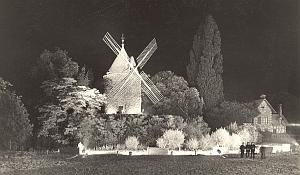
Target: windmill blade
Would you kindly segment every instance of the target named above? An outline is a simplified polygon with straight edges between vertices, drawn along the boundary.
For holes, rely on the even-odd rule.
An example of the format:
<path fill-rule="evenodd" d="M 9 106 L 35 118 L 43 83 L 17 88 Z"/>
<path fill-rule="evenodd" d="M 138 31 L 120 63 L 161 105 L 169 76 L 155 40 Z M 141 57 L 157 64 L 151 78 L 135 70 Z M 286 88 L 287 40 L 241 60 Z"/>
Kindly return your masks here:
<path fill-rule="evenodd" d="M 163 96 L 154 84 L 143 71 L 140 75 L 137 69 L 138 68 L 137 66 L 135 67 L 130 63 L 128 58 L 125 56 L 123 57 L 129 66 L 130 66 L 131 70 L 127 76 L 120 82 L 118 86 L 114 87 L 113 91 L 110 93 L 109 94 L 109 98 L 113 98 L 116 94 L 120 93 L 120 91 L 124 90 L 124 87 L 126 87 L 127 82 L 130 80 L 132 75 L 133 75 L 137 76 L 142 83 L 142 89 L 154 104 L 161 100 L 163 97 Z M 121 51 L 120 53 L 122 53 Z"/>
<path fill-rule="evenodd" d="M 123 88 L 125 85 L 126 87 L 126 83 L 130 80 L 129 76 L 132 74 L 128 73 L 125 77 L 114 86 L 113 87 L 109 92 L 107 95 L 108 98 L 111 98 L 115 96 L 119 90 Z"/>
<path fill-rule="evenodd" d="M 109 97 L 109 101 L 113 101 L 120 98 L 120 96 L 122 96 L 126 91 L 127 89 L 128 91 L 129 87 L 138 81 L 139 81 L 139 77 L 135 75 L 133 75 L 125 84 L 125 86 L 124 86 L 118 91 L 113 95 Z"/>
<path fill-rule="evenodd" d="M 142 52 L 137 58 L 137 64 L 138 62 L 137 66 L 138 65 L 137 67 L 143 68 L 146 63 L 150 58 L 157 48 L 157 45 L 155 37 Z"/>
<path fill-rule="evenodd" d="M 150 79 L 142 70 L 141 74 L 140 74 L 144 81 L 142 81 L 142 89 L 152 102 L 155 104 L 160 101 L 163 97 L 163 95 L 161 93 Z"/>
<path fill-rule="evenodd" d="M 103 40 L 111 49 L 116 55 L 118 55 L 121 49 L 121 48 L 118 44 L 108 32 L 107 32 L 103 38 Z"/>

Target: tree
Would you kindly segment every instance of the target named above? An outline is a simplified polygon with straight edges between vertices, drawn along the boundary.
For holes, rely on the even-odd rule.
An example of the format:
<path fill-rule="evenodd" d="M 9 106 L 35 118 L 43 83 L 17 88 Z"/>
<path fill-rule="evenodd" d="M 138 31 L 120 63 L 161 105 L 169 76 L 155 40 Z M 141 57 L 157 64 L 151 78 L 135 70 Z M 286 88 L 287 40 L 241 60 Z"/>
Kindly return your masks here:
<path fill-rule="evenodd" d="M 91 70 L 87 70 L 86 66 L 84 65 L 79 72 L 77 77 L 77 81 L 79 86 L 88 86 L 86 87 L 90 86 L 93 80 L 93 74 Z"/>
<path fill-rule="evenodd" d="M 185 128 L 183 128 L 183 131 L 186 135 L 186 139 L 195 139 L 200 140 L 203 136 L 204 135 L 208 134 L 210 130 L 207 123 L 203 120 L 203 117 L 198 117 L 190 121 L 188 121 Z"/>
<path fill-rule="evenodd" d="M 190 58 L 189 63 L 187 66 L 187 72 L 188 80 L 191 86 L 196 86 L 199 91 L 200 96 L 204 98 L 205 108 L 208 110 L 220 103 L 224 100 L 222 75 L 223 71 L 223 57 L 221 53 L 221 39 L 217 24 L 212 16 L 208 15 L 205 20 L 203 24 L 200 25 L 196 34 L 194 37 L 193 44 L 192 48 L 190 52 Z"/>
<path fill-rule="evenodd" d="M 124 137 L 137 136 L 139 137 L 140 141 L 144 143 L 147 142 L 147 136 L 146 138 L 147 133 L 146 129 L 147 121 L 145 120 L 145 116 L 141 115 L 126 115 L 126 120 L 125 124 L 126 130 L 124 134 Z"/>
<path fill-rule="evenodd" d="M 56 50 L 54 51 L 44 50 L 43 52 L 37 60 L 36 64 L 32 69 L 32 76 L 38 78 L 40 83 L 41 82 L 47 80 L 55 79 L 60 78 L 74 78 L 77 76 L 78 72 L 78 65 L 76 62 L 72 61 L 72 58 L 68 56 L 68 52 L 67 51 L 56 48 Z"/>
<path fill-rule="evenodd" d="M 39 134 L 40 136 L 44 136 L 52 138 L 56 142 L 64 144 L 68 144 L 72 143 L 73 139 L 78 137 L 79 126 L 82 120 L 86 117 L 90 118 L 91 120 L 95 120 L 96 115 L 101 111 L 101 107 L 105 104 L 105 96 L 99 93 L 98 89 L 91 89 L 87 87 L 83 86 L 77 86 L 77 81 L 72 78 L 63 78 L 61 79 L 49 80 L 44 82 L 42 86 L 41 86 L 49 100 L 46 104 L 40 106 L 39 111 L 41 115 L 41 120 L 43 124 L 42 128 Z"/>
<path fill-rule="evenodd" d="M 147 110 L 145 111 L 156 115 L 167 114 L 178 115 L 182 116 L 187 119 L 195 117 L 202 114 L 202 107 L 203 103 L 200 98 L 197 89 L 189 87 L 187 81 L 182 77 L 176 75 L 170 71 L 161 71 L 153 76 L 151 79 L 163 95 L 165 97 L 161 101 L 154 105 L 149 104 L 149 100 L 145 97 L 143 97 L 143 107 Z"/>
<path fill-rule="evenodd" d="M 219 105 L 213 108 L 209 111 L 206 113 L 205 118 L 209 125 L 212 129 L 220 127 L 224 127 L 228 126 L 231 122 L 235 122 L 239 125 L 240 125 L 246 122 L 251 122 L 253 117 L 257 116 L 258 112 L 255 107 L 253 103 L 242 103 L 234 101 L 233 102 L 229 101 L 224 101 Z"/>
<path fill-rule="evenodd" d="M 94 130 L 93 126 L 95 125 L 94 121 L 90 119 L 87 117 L 85 117 L 80 123 L 78 127 L 79 127 L 78 137 L 79 137 L 83 144 L 86 148 L 93 146 L 95 146 L 95 143 L 91 143 L 93 138 Z"/>
<path fill-rule="evenodd" d="M 11 149 L 12 146 L 17 147 L 22 146 L 31 134 L 32 130 L 32 125 L 31 125 L 28 117 L 29 115 L 23 103 L 22 102 L 21 97 L 17 95 L 13 89 L 11 84 L 0 77 L 0 114 L 1 112 L 0 119 L 0 141 L 1 139 L 0 149 Z"/>

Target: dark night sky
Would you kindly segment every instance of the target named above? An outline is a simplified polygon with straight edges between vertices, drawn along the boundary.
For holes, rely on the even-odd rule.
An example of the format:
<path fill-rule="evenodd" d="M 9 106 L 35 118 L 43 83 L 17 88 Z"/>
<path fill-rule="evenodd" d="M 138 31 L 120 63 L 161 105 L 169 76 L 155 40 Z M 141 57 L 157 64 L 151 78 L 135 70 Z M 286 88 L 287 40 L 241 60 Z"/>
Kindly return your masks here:
<path fill-rule="evenodd" d="M 177 74 L 186 77 L 185 67 L 188 60 L 194 34 L 202 19 L 203 14 L 210 13 L 214 16 L 221 32 L 222 42 L 222 51 L 224 59 L 224 77 L 225 94 L 232 99 L 244 100 L 254 99 L 265 91 L 279 92 L 283 90 L 299 97 L 299 66 L 300 26 L 299 1 L 283 0 L 229 0 L 212 1 L 200 0 L 196 1 L 170 0 L 163 1 L 155 0 L 124 0 L 116 1 L 104 0 L 100 1 L 92 0 L 88 1 L 72 0 L 36 0 L 20 1 L 0 0 L 0 76 L 13 83 L 21 94 L 31 94 L 29 72 L 30 68 L 43 50 L 58 47 L 68 50 L 70 56 L 81 65 L 85 64 L 93 69 L 96 75 L 100 78 L 107 70 L 115 57 L 109 48 L 102 42 L 102 38 L 106 32 L 110 32 L 119 43 L 121 35 L 124 32 L 126 39 L 126 49 L 129 55 L 137 56 L 155 36 L 157 40 L 158 49 L 144 68 L 147 73 L 153 74 L 161 70 L 172 70 Z M 271 65 L 271 69 L 265 65 Z"/>

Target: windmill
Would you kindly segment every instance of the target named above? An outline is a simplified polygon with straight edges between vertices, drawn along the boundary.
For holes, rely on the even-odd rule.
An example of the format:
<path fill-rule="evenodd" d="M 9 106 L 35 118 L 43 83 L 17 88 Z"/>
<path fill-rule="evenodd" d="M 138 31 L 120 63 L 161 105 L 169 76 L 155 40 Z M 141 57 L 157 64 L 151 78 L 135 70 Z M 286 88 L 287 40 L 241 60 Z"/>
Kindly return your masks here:
<path fill-rule="evenodd" d="M 141 71 L 150 58 L 157 48 L 156 39 L 153 39 L 141 53 L 136 59 L 136 63 L 134 58 L 128 56 L 125 50 L 124 45 L 124 39 L 123 34 L 121 39 L 122 41 L 121 48 L 118 44 L 108 32 L 102 39 L 117 56 L 108 72 L 104 77 L 106 81 L 107 105 L 106 113 L 114 113 L 121 112 L 129 114 L 134 114 L 141 113 L 141 92 L 142 90 L 154 105 L 161 100 L 163 96 L 145 72 Z"/>

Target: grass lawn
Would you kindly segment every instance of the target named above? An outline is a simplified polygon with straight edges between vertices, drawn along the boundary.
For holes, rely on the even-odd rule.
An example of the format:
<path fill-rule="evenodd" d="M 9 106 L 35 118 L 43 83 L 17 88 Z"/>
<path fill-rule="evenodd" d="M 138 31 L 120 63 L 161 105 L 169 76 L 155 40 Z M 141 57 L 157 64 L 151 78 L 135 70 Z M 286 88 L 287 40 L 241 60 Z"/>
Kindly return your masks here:
<path fill-rule="evenodd" d="M 146 175 L 151 174 L 155 175 L 160 174 L 167 174 L 171 175 L 182 174 L 190 174 L 217 175 L 221 174 L 232 175 L 248 174 L 269 175 L 291 175 L 300 174 L 300 155 L 283 155 L 273 156 L 263 160 L 257 159 L 253 160 L 247 159 L 242 159 L 238 158 L 238 155 L 225 158 L 217 156 L 130 156 L 103 155 L 99 156 L 90 156 L 85 158 L 75 157 L 77 158 L 67 159 L 72 156 L 54 154 L 50 155 L 34 155 L 26 154 L 24 155 L 15 155 L 8 158 L 2 157 L 0 159 L 0 174 L 37 175 L 85 175 L 90 174 L 92 175 L 101 174 L 105 175 L 110 174 L 139 174 Z"/>

